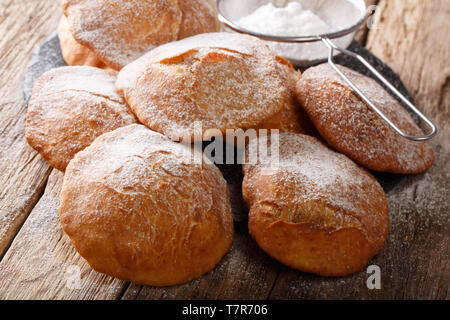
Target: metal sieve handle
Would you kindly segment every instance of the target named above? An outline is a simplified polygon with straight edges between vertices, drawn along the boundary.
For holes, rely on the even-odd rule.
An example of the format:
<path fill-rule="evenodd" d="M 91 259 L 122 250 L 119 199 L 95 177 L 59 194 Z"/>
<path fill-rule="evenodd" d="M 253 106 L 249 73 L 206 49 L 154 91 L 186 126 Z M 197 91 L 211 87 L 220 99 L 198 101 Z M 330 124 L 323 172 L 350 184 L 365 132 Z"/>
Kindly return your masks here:
<path fill-rule="evenodd" d="M 432 139 L 437 133 L 437 127 L 425 116 L 403 95 L 386 79 L 365 59 L 360 55 L 348 50 L 336 46 L 329 38 L 324 37 L 320 39 L 327 46 L 329 50 L 328 62 L 333 68 L 347 83 L 370 107 L 375 112 L 396 132 L 407 139 L 415 141 L 424 141 Z M 334 50 L 340 51 L 342 53 L 357 59 L 362 63 L 379 79 L 391 90 L 418 116 L 432 129 L 430 134 L 423 136 L 412 136 L 406 133 L 402 130 L 387 117 L 358 87 L 338 68 L 334 61 Z"/>
<path fill-rule="evenodd" d="M 336 46 L 330 39 L 338 38 L 349 34 L 357 30 L 366 20 L 370 16 L 369 12 L 356 23 L 350 27 L 339 31 L 327 34 L 308 36 L 278 36 L 261 34 L 241 27 L 226 17 L 222 12 L 222 4 L 225 0 L 217 0 L 218 8 L 219 12 L 218 16 L 219 20 L 229 28 L 237 32 L 251 35 L 259 38 L 263 40 L 288 43 L 305 43 L 322 41 L 329 48 L 329 53 L 328 62 L 334 69 L 346 82 L 369 106 L 376 113 L 397 133 L 407 139 L 415 141 L 424 141 L 429 140 L 437 134 L 437 127 L 427 118 L 403 95 L 387 80 L 367 61 L 360 55 L 348 50 Z M 432 129 L 430 134 L 423 136 L 411 136 L 403 131 L 396 125 L 377 107 L 372 102 L 356 85 L 352 83 L 348 77 L 340 70 L 334 62 L 334 49 L 342 53 L 357 59 L 361 62 L 379 79 L 390 89 L 417 115 Z"/>

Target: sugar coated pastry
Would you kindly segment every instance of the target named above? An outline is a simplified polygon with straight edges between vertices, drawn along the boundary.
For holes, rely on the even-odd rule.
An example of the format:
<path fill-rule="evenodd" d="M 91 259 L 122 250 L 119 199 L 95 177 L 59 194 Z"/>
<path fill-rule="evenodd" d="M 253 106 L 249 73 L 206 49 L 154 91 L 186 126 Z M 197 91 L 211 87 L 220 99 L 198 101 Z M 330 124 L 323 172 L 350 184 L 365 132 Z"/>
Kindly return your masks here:
<path fill-rule="evenodd" d="M 353 160 L 371 170 L 403 174 L 411 174 L 423 172 L 430 168 L 434 162 L 434 154 L 429 142 L 413 142 L 402 137 L 393 131 L 345 82 L 329 64 L 323 64 L 305 71 L 297 86 L 298 99 L 321 135 L 333 148 L 345 154 Z M 423 133 L 406 110 L 375 81 L 340 65 L 341 70 L 401 129 L 412 135 L 423 135 Z"/>
<path fill-rule="evenodd" d="M 211 132 L 224 134 L 226 130 L 245 129 L 257 127 L 278 116 L 285 107 L 294 108 L 294 97 L 289 78 L 298 76 L 290 64 L 286 66 L 269 49 L 262 41 L 254 37 L 229 33 L 211 33 L 199 35 L 163 45 L 151 51 L 139 59 L 123 68 L 119 74 L 116 87 L 123 92 L 126 100 L 141 122 L 153 130 L 163 133 L 173 140 L 189 139 L 194 136 L 196 123 L 200 123 L 203 135 L 199 137 L 204 140 L 210 138 Z"/>
<path fill-rule="evenodd" d="M 126 1 L 118 0 L 64 0 L 62 5 L 63 11 L 68 20 L 73 36 L 80 44 L 89 48 L 105 63 L 110 67 L 117 70 L 140 57 L 145 53 L 159 45 L 201 33 L 216 32 L 220 30 L 220 24 L 217 17 L 217 8 L 214 0 L 130 0 Z"/>
<path fill-rule="evenodd" d="M 388 234 L 389 224 L 387 200 L 383 189 L 372 175 L 343 155 L 329 149 L 316 138 L 299 134 L 284 133 L 279 135 L 279 156 L 272 158 L 261 152 L 256 162 L 244 165 L 243 196 L 250 209 L 249 218 L 249 231 L 261 248 L 271 256 L 292 268 L 324 276 L 345 276 L 361 270 L 375 254 L 383 248 Z M 250 155 L 265 141 L 260 138 L 251 141 L 247 147 Z"/>
<path fill-rule="evenodd" d="M 318 134 L 308 116 L 300 105 L 296 96 L 296 87 L 297 83 L 301 77 L 300 71 L 296 71 L 290 62 L 280 56 L 276 58 L 280 62 L 279 67 L 284 68 L 284 72 L 282 72 L 286 77 L 285 81 L 288 84 L 288 88 L 290 92 L 288 100 L 280 112 L 279 112 L 273 117 L 262 124 L 258 125 L 256 129 L 277 129 L 281 132 L 296 133 L 309 134 L 307 135 L 317 136 Z"/>
<path fill-rule="evenodd" d="M 56 169 L 64 171 L 67 165 L 76 153 L 88 146 L 95 138 L 104 133 L 137 122 L 136 118 L 129 109 L 122 96 L 115 91 L 114 83 L 116 79 L 117 72 L 104 70 L 92 67 L 80 66 L 76 67 L 64 67 L 53 69 L 43 74 L 35 83 L 28 108 L 25 135 L 29 144 L 35 149 Z"/>
<path fill-rule="evenodd" d="M 78 43 L 73 37 L 68 24 L 66 17 L 62 15 L 58 28 L 58 34 L 62 55 L 66 63 L 70 66 L 91 66 L 100 68 L 104 68 L 107 66 L 99 59 L 98 59 L 92 51 L 86 47 Z"/>
<path fill-rule="evenodd" d="M 63 228 L 77 250 L 95 270 L 123 280 L 146 285 L 164 286 L 184 283 L 209 271 L 220 261 L 231 245 L 233 233 L 233 225 L 228 187 L 219 169 L 206 158 L 200 150 L 193 149 L 190 145 L 175 143 L 164 136 L 141 125 L 131 125 L 100 136 L 87 148 L 76 155 L 67 168 L 60 198 L 59 216 Z M 191 161 L 191 156 L 204 160 L 197 163 Z"/>

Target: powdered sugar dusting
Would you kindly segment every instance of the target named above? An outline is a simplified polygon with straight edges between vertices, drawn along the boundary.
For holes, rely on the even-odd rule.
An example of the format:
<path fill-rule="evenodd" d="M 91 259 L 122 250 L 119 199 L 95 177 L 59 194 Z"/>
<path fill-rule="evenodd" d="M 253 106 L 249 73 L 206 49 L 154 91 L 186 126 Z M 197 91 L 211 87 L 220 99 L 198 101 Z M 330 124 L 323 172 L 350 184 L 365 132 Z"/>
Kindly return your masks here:
<path fill-rule="evenodd" d="M 250 56 L 274 56 L 269 49 L 263 42 L 256 38 L 245 35 L 240 35 L 224 33 L 210 33 L 208 34 L 201 34 L 178 41 L 173 42 L 162 45 L 156 48 L 124 67 L 119 73 L 116 86 L 119 91 L 123 91 L 126 88 L 131 88 L 135 86 L 136 79 L 140 77 L 150 64 L 157 63 L 173 58 L 180 57 L 180 62 L 187 53 L 197 51 L 202 48 L 220 49 L 243 54 Z"/>
<path fill-rule="evenodd" d="M 217 17 L 218 14 L 215 0 L 179 0 L 180 9 L 182 13 L 182 17 L 178 39 L 182 39 L 199 34 L 211 32 L 216 32 L 220 30 L 220 23 Z"/>
<path fill-rule="evenodd" d="M 217 129 L 224 133 L 226 129 L 248 128 L 256 126 L 271 118 L 290 102 L 292 93 L 286 80 L 291 69 L 278 67 L 280 63 L 264 43 L 253 37 L 225 33 L 201 35 L 159 47 L 121 71 L 117 83 L 119 88 L 124 90 L 125 97 L 130 106 L 142 123 L 153 129 L 163 133 L 173 139 L 192 135 L 194 122 L 201 121 L 204 130 Z"/>
<path fill-rule="evenodd" d="M 341 27 L 336 25 L 332 27 L 311 11 L 303 9 L 302 5 L 297 2 L 291 2 L 285 7 L 277 8 L 272 3 L 268 3 L 258 8 L 250 14 L 241 18 L 236 24 L 248 30 L 268 35 L 283 36 L 307 36 L 325 34 L 341 29 Z M 316 59 L 323 54 L 324 48 L 321 43 L 315 45 L 311 44 L 300 46 L 298 44 L 275 42 L 268 42 L 269 47 L 277 54 L 286 58 L 296 60 L 310 59 L 311 60 Z"/>
<path fill-rule="evenodd" d="M 106 71 L 98 68 L 85 66 L 73 66 L 69 67 L 65 67 L 55 68 L 45 73 L 45 75 L 35 84 L 35 88 L 33 95 L 35 98 L 70 90 L 75 91 L 82 91 L 97 95 L 119 103 L 125 103 L 123 97 L 116 92 L 114 83 L 115 84 L 117 72 L 113 71 Z"/>
<path fill-rule="evenodd" d="M 39 78 L 34 87 L 27 114 L 26 137 L 30 145 L 42 154 L 44 158 L 48 160 L 51 165 L 62 171 L 77 152 L 85 148 L 98 136 L 104 133 L 129 124 L 135 123 L 136 119 L 126 105 L 122 96 L 115 92 L 114 87 L 115 78 L 114 73 L 91 67 L 64 67 L 51 70 Z"/>
<path fill-rule="evenodd" d="M 378 171 L 385 171 L 395 173 L 416 173 L 426 170 L 433 164 L 434 158 L 431 146 L 425 142 L 414 142 L 406 139 L 397 134 L 363 102 L 361 98 L 351 90 L 341 77 L 327 64 L 307 69 L 297 87 L 299 100 L 322 136 L 335 148 L 366 167 Z M 375 81 L 347 68 L 339 66 L 344 72 L 397 126 L 411 135 L 424 135 L 406 110 Z"/>
<path fill-rule="evenodd" d="M 308 222 L 315 222 L 319 228 L 331 228 L 335 230 L 351 226 L 362 230 L 368 238 L 384 238 L 385 230 L 380 230 L 378 226 L 386 224 L 387 216 L 387 201 L 382 188 L 370 174 L 358 166 L 345 156 L 329 149 L 315 138 L 303 135 L 293 134 L 280 134 L 280 148 L 279 165 L 275 167 L 269 162 L 271 158 L 263 155 L 258 160 L 257 165 L 244 165 L 245 176 L 243 188 L 244 196 L 251 206 L 274 204 L 279 212 L 276 218 L 289 223 Z M 258 148 L 259 139 L 251 140 L 248 149 Z M 332 210 L 321 210 L 321 205 L 331 209 Z"/>
<path fill-rule="evenodd" d="M 274 6 L 273 3 L 269 3 L 258 8 L 251 14 L 240 19 L 237 24 L 249 30 L 256 31 L 265 34 L 284 36 L 308 36 L 316 34 L 325 34 L 333 31 L 332 27 L 311 11 L 309 10 L 304 10 L 301 4 L 297 2 L 291 2 L 285 7 L 278 8 Z"/>

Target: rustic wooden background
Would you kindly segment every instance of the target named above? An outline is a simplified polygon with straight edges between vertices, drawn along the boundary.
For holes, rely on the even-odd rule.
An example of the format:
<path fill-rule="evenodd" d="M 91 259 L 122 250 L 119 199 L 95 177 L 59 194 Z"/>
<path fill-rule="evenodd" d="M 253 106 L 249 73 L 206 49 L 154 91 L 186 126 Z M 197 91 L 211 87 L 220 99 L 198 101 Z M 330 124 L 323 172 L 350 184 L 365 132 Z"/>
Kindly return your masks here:
<path fill-rule="evenodd" d="M 61 230 L 57 216 L 58 197 L 63 175 L 49 167 L 45 161 L 27 145 L 23 135 L 26 110 L 22 95 L 23 72 L 33 51 L 56 27 L 60 15 L 59 0 L 0 0 L 0 112 L 0 299 L 202 299 L 206 298 L 233 299 L 419 299 L 448 299 L 450 274 L 449 266 L 450 132 L 450 0 L 366 0 L 371 4 L 378 4 L 379 12 L 375 20 L 377 27 L 371 30 L 363 29 L 357 39 L 398 73 L 422 110 L 439 125 L 440 133 L 433 143 L 437 157 L 435 167 L 425 174 L 406 177 L 388 194 L 392 228 L 386 249 L 371 262 L 380 266 L 382 271 L 382 290 L 368 290 L 366 286 L 367 275 L 364 271 L 347 278 L 321 278 L 292 270 L 267 257 L 248 236 L 245 224 L 237 224 L 235 237 L 232 248 L 217 268 L 203 277 L 186 285 L 168 288 L 145 287 L 123 282 L 94 272 L 76 252 Z M 81 279 L 78 287 L 72 284 L 78 269 Z"/>

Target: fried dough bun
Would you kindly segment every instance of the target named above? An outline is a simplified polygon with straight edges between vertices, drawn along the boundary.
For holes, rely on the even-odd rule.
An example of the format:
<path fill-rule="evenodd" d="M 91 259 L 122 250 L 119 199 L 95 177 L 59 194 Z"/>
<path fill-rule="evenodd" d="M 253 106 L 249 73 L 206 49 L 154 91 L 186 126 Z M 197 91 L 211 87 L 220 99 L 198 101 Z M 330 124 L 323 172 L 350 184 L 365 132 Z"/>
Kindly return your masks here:
<path fill-rule="evenodd" d="M 52 167 L 64 172 L 67 165 L 76 153 L 88 146 L 100 135 L 123 126 L 130 125 L 138 121 L 126 104 L 122 96 L 115 91 L 114 83 L 116 79 L 117 72 L 104 70 L 92 67 L 82 66 L 56 68 L 44 73 L 35 83 L 29 104 L 26 122 L 25 136 L 29 144 L 43 156 Z"/>
<path fill-rule="evenodd" d="M 388 206 L 385 194 L 382 188 L 374 177 L 345 156 L 331 150 L 317 139 L 306 135 L 285 133 L 279 135 L 279 158 L 272 158 L 264 153 L 260 153 L 256 163 L 244 165 L 243 196 L 250 209 L 249 218 L 249 232 L 264 251 L 286 265 L 299 270 L 324 276 L 345 276 L 359 271 L 384 247 L 389 228 Z M 248 146 L 248 154 L 254 154 L 264 142 L 261 137 L 251 141 Z M 269 147 L 274 143 L 272 138 Z"/>
<path fill-rule="evenodd" d="M 416 142 L 405 139 L 391 129 L 345 82 L 329 64 L 323 64 L 305 71 L 297 86 L 297 91 L 299 102 L 308 114 L 321 136 L 334 148 L 368 169 L 385 172 L 401 174 L 416 174 L 427 170 L 434 164 L 434 155 L 431 145 L 427 142 Z M 412 135 L 423 135 L 423 133 L 406 110 L 375 81 L 343 66 L 338 66 L 367 96 L 385 114 L 401 129 Z"/>
<path fill-rule="evenodd" d="M 81 45 L 73 37 L 69 25 L 65 16 L 62 16 L 58 28 L 58 34 L 62 55 L 66 63 L 70 66 L 91 66 L 101 68 L 106 68 L 106 65 L 99 59 L 96 56 L 91 50 L 86 47 Z"/>
<path fill-rule="evenodd" d="M 125 1 L 119 0 L 65 0 L 62 5 L 63 11 L 68 20 L 73 36 L 77 42 L 88 48 L 109 67 L 118 70 L 159 45 L 201 33 L 216 32 L 220 30 L 220 23 L 217 16 L 217 9 L 215 1 L 209 0 L 129 0 Z"/>
<path fill-rule="evenodd" d="M 262 124 L 257 126 L 256 129 L 268 129 L 268 134 L 273 129 L 278 129 L 280 133 L 296 133 L 305 134 L 313 136 L 319 136 L 311 121 L 306 113 L 300 105 L 296 96 L 296 88 L 297 82 L 301 79 L 301 75 L 300 71 L 296 71 L 291 63 L 287 60 L 281 57 L 277 56 L 277 60 L 280 62 L 279 67 L 285 70 L 281 73 L 286 76 L 285 82 L 287 85 L 289 92 L 289 99 L 280 112 L 273 117 Z"/>
<path fill-rule="evenodd" d="M 123 280 L 145 285 L 162 286 L 181 284 L 198 277 L 211 270 L 221 259 L 230 247 L 233 235 L 233 224 L 228 187 L 219 169 L 204 156 L 201 151 L 186 145 L 173 142 L 164 136 L 141 125 L 131 125 L 103 135 L 82 152 L 78 153 L 68 166 L 62 187 L 59 215 L 62 226 L 78 252 L 83 256 L 94 270 Z M 198 164 L 190 160 L 193 153 L 200 160 Z"/>

